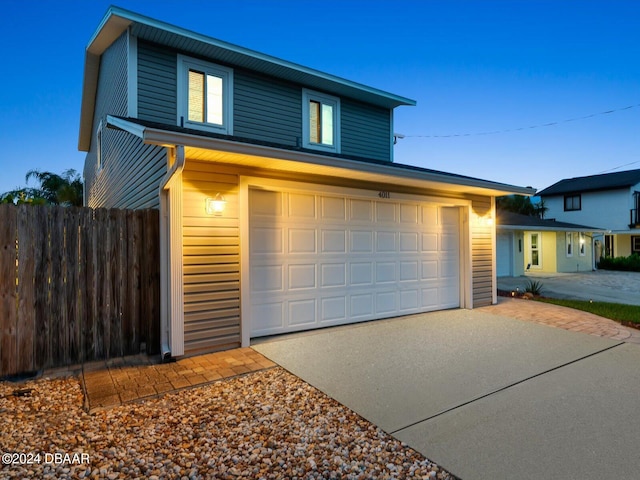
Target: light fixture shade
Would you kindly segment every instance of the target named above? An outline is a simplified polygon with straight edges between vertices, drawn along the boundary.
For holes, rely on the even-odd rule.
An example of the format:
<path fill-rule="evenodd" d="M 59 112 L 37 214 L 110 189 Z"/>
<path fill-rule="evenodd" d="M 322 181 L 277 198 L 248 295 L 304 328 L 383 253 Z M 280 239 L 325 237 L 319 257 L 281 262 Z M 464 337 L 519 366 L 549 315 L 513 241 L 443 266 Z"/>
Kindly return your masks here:
<path fill-rule="evenodd" d="M 215 197 L 211 198 L 211 197 L 206 198 L 205 203 L 205 207 L 207 215 L 218 215 L 216 216 L 222 215 L 226 205 L 226 201 L 224 197 L 218 192 Z"/>

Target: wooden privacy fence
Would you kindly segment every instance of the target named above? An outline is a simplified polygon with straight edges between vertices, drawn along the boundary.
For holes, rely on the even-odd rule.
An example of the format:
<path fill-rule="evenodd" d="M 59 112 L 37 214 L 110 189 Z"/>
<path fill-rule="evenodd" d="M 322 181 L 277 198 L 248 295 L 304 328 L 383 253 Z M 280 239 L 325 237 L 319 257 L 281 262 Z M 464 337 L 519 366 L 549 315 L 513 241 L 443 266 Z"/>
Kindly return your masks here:
<path fill-rule="evenodd" d="M 159 215 L 157 210 L 116 210 L 4 204 L 0 208 L 0 377 L 26 372 L 139 353 L 144 342 L 148 353 L 158 353 L 160 340 L 159 285 Z"/>

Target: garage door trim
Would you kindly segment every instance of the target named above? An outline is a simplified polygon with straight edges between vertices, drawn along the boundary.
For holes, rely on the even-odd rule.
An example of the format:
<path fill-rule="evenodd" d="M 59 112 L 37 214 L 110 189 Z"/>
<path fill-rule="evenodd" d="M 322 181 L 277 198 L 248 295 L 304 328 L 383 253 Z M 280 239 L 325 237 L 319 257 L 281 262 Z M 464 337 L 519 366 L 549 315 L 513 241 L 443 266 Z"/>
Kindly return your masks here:
<path fill-rule="evenodd" d="M 249 234 L 250 228 L 249 191 L 253 189 L 293 193 L 328 194 L 377 201 L 389 200 L 390 202 L 407 201 L 417 202 L 423 204 L 434 204 L 440 207 L 460 207 L 459 249 L 460 253 L 459 262 L 460 308 L 470 308 L 472 300 L 471 289 L 471 254 L 470 250 L 471 236 L 469 225 L 469 221 L 471 210 L 471 200 L 445 197 L 434 195 L 419 195 L 388 191 L 369 190 L 328 185 L 288 181 L 257 177 L 240 176 L 240 204 L 241 268 L 241 323 L 242 345 L 249 345 L 251 336 L 251 320 L 250 315 L 251 309 L 250 263 Z M 391 188 L 386 185 L 381 188 Z"/>

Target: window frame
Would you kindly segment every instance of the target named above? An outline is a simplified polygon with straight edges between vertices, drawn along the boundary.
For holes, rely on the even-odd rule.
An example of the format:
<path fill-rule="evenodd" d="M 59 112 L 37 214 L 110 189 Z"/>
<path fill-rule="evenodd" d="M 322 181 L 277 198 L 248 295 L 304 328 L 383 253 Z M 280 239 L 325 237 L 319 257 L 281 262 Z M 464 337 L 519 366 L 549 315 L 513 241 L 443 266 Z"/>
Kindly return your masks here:
<path fill-rule="evenodd" d="M 101 119 L 96 130 L 96 173 L 102 172 L 103 167 L 103 150 L 102 146 L 103 140 L 103 123 Z"/>
<path fill-rule="evenodd" d="M 574 246 L 573 237 L 573 233 L 571 232 L 566 232 L 565 239 L 565 251 L 566 257 L 573 257 L 573 250 L 574 252 L 573 244 Z"/>
<path fill-rule="evenodd" d="M 573 194 L 569 195 L 565 195 L 564 198 L 564 211 L 581 211 L 581 194 Z M 571 206 L 569 209 L 567 206 L 567 201 L 571 199 Z M 576 198 L 578 204 L 576 208 L 575 202 Z"/>
<path fill-rule="evenodd" d="M 340 102 L 340 98 L 326 94 L 306 89 L 302 89 L 302 133 L 303 137 L 302 146 L 305 148 L 335 153 L 341 153 L 341 143 L 340 139 L 341 135 L 340 119 L 341 115 Z M 333 108 L 333 145 L 311 142 L 310 137 L 311 130 L 310 125 L 310 102 L 317 102 L 321 105 L 331 105 Z"/>
<path fill-rule="evenodd" d="M 529 264 L 530 268 L 537 269 L 542 269 L 542 236 L 541 232 L 529 232 L 529 240 L 528 244 L 529 250 Z M 533 252 L 535 251 L 537 255 L 537 263 L 534 264 L 534 258 Z M 534 235 L 536 239 L 535 248 L 534 247 L 533 241 Z"/>
<path fill-rule="evenodd" d="M 190 128 L 229 135 L 233 135 L 233 69 L 202 60 L 178 54 L 177 59 L 178 72 L 177 79 L 177 125 L 186 128 Z M 222 125 L 211 123 L 188 120 L 189 70 L 195 70 L 205 74 L 205 80 L 207 75 L 215 76 L 222 79 Z"/>

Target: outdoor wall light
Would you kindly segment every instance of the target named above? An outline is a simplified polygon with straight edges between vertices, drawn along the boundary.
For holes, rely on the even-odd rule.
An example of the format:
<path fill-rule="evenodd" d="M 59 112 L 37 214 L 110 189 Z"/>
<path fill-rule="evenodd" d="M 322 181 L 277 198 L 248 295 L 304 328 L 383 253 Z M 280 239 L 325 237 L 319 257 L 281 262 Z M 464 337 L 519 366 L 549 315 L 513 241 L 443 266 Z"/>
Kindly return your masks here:
<path fill-rule="evenodd" d="M 212 198 L 210 197 L 206 198 L 205 203 L 206 213 L 209 215 L 214 215 L 218 216 L 222 214 L 224 210 L 226 205 L 226 201 L 223 196 L 219 192 Z"/>

